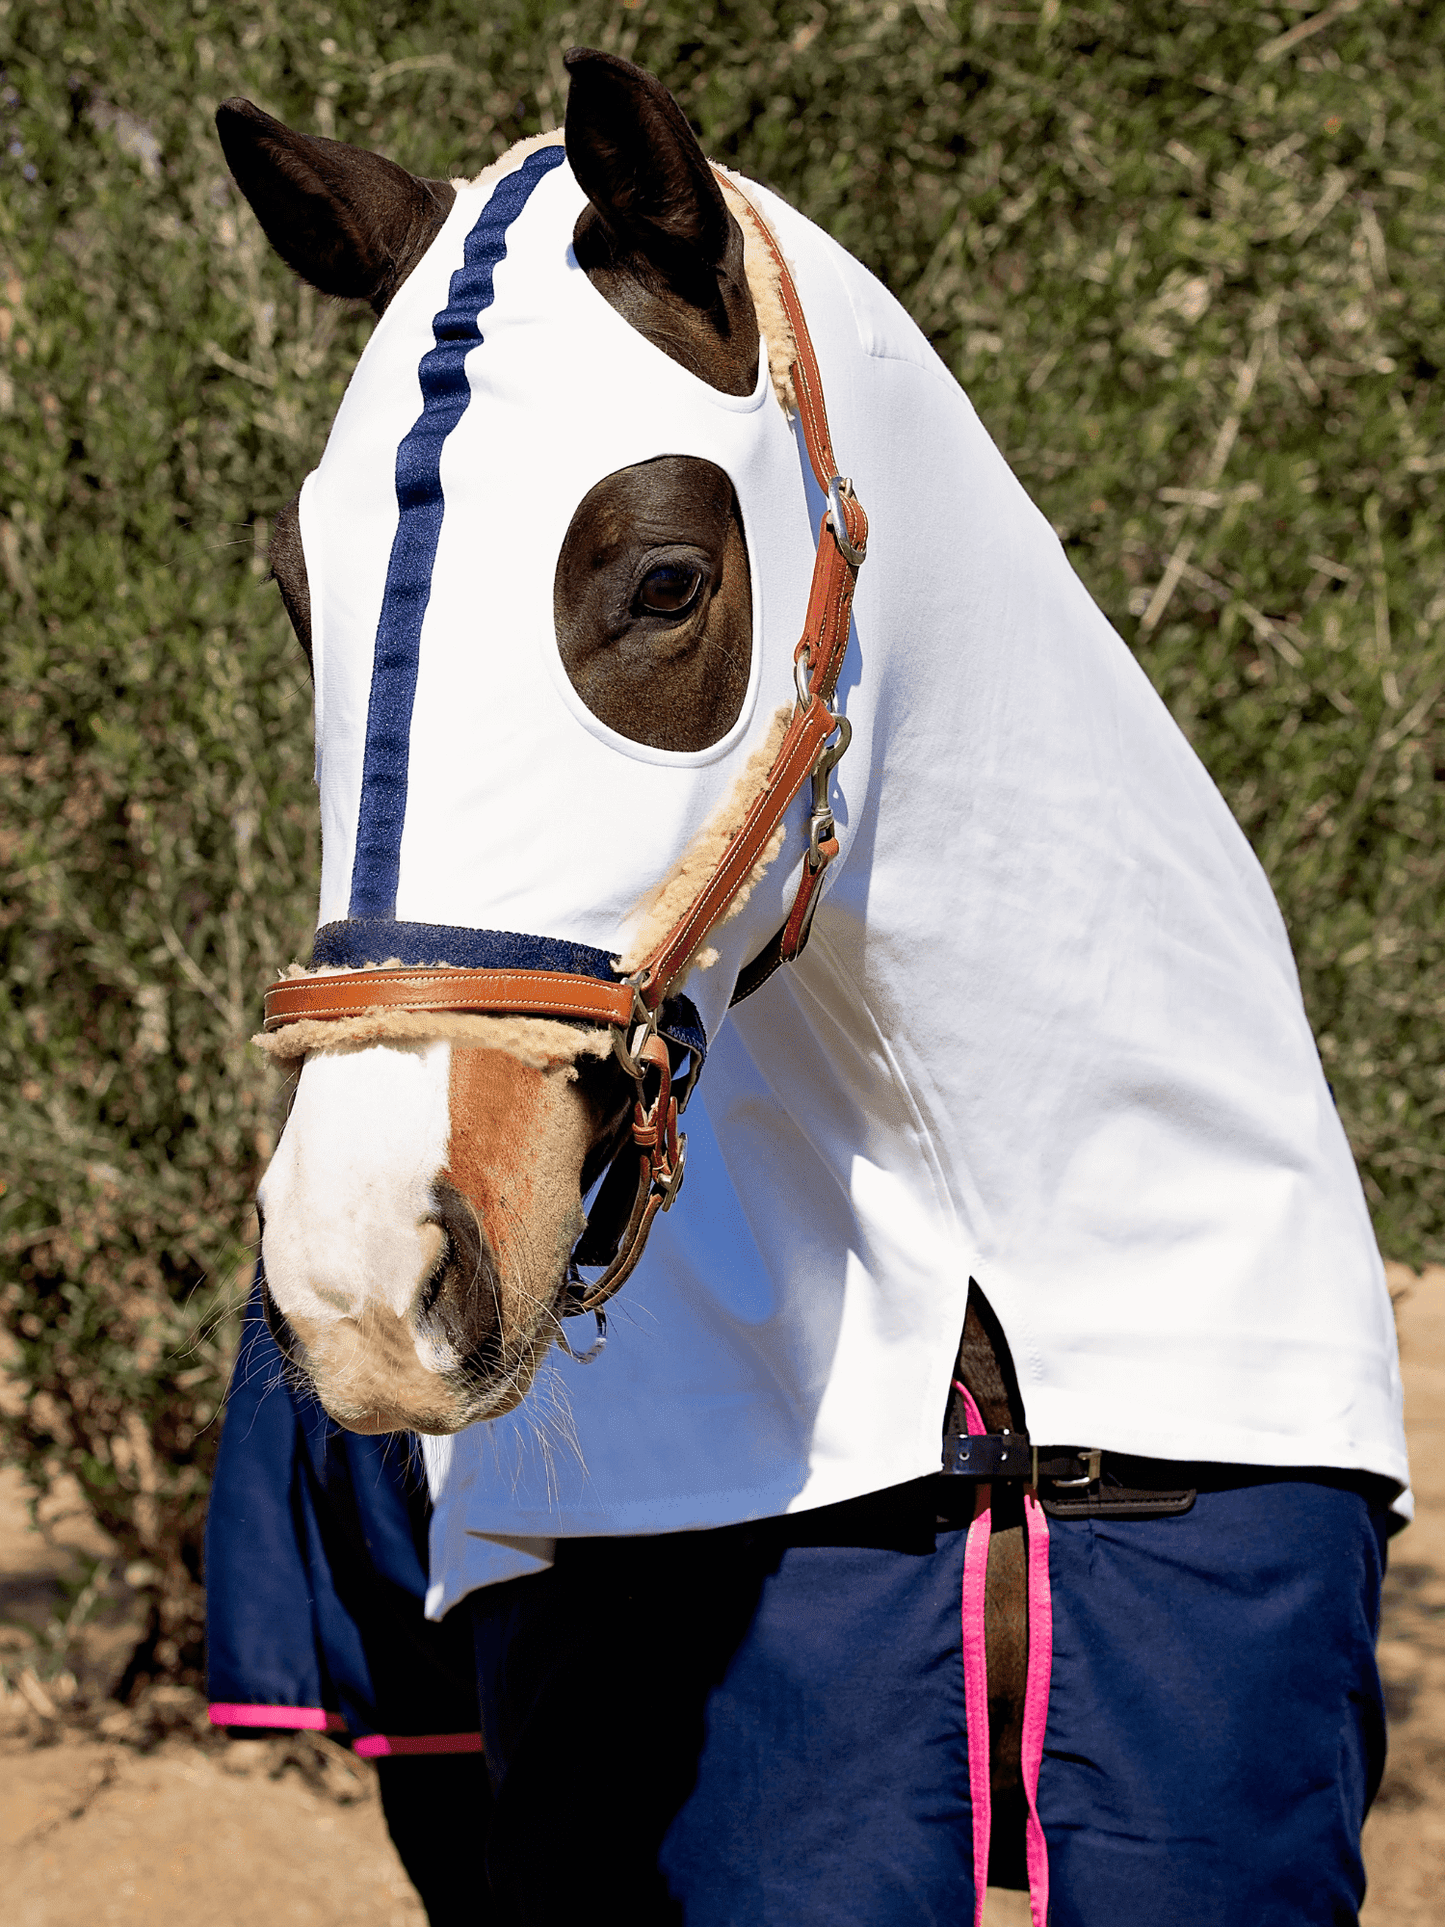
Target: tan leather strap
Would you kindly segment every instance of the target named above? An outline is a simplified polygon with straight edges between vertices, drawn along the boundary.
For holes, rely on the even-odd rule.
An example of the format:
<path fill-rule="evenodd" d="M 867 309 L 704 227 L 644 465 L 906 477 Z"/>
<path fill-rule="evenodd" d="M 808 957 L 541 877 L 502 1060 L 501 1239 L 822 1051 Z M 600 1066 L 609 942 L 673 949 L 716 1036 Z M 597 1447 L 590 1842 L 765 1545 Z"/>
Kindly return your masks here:
<path fill-rule="evenodd" d="M 524 1014 L 626 1026 L 636 1013 L 632 986 L 583 976 L 540 971 L 441 968 L 378 968 L 341 974 L 282 979 L 266 992 L 264 1028 L 269 1032 L 303 1019 L 334 1019 L 387 1010 L 434 1013 Z"/>
<path fill-rule="evenodd" d="M 793 373 L 804 440 L 815 477 L 831 503 L 821 527 L 803 633 L 794 655 L 799 671 L 799 702 L 765 782 L 743 822 L 689 908 L 645 960 L 637 975 L 644 1004 L 654 1011 L 746 881 L 802 787 L 826 753 L 826 743 L 840 726 L 830 706 L 847 644 L 856 572 L 866 550 L 868 523 L 862 507 L 837 474 L 824 403 L 822 380 L 803 310 L 790 269 L 771 232 L 745 194 L 730 180 L 778 271 L 782 301 L 794 334 L 796 352 Z M 795 903 L 782 935 L 782 960 L 796 956 L 805 942 L 823 870 L 838 852 L 836 836 L 813 837 Z M 843 520 L 843 529 L 834 527 L 834 514 Z"/>
<path fill-rule="evenodd" d="M 640 1056 L 658 1080 L 656 1094 L 650 1106 L 637 1099 L 631 1135 L 638 1152 L 638 1182 L 629 1219 L 614 1255 L 599 1280 L 576 1295 L 575 1310 L 597 1312 L 621 1288 L 639 1261 L 656 1215 L 671 1208 L 683 1182 L 687 1139 L 678 1130 L 678 1101 L 672 1090 L 669 1052 L 665 1040 L 653 1033 L 640 1048 Z"/>
<path fill-rule="evenodd" d="M 829 482 L 838 472 L 829 430 L 822 381 L 806 318 L 790 269 L 773 233 L 735 177 L 727 175 L 726 180 L 744 206 L 762 244 L 779 274 L 781 299 L 794 336 L 796 357 L 791 371 L 807 448 L 817 485 L 826 493 Z"/>
<path fill-rule="evenodd" d="M 813 692 L 831 701 L 847 640 L 852 592 L 858 566 L 866 552 L 868 526 L 866 514 L 849 487 L 834 495 L 845 526 L 830 542 L 820 544 L 803 636 L 811 651 L 811 685 Z M 781 299 L 794 336 L 795 358 L 791 369 L 804 439 L 814 477 L 825 496 L 840 477 L 826 413 L 822 379 L 803 307 L 787 262 L 771 229 L 734 178 L 728 182 L 742 203 L 763 246 L 778 272 Z M 841 533 L 857 557 L 850 565 L 835 537 Z M 839 598 L 846 598 L 847 606 L 839 607 Z"/>

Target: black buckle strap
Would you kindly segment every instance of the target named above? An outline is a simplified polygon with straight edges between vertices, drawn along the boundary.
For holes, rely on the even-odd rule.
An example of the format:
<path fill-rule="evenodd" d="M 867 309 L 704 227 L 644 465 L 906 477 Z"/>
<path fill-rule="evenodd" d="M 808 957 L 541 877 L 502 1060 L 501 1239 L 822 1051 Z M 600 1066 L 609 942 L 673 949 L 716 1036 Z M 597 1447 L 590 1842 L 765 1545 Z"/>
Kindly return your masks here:
<path fill-rule="evenodd" d="M 1030 1442 L 1027 1433 L 1004 1432 L 978 1435 L 946 1434 L 943 1441 L 943 1472 L 951 1476 L 978 1480 L 1031 1479 L 1032 1461 Z"/>
<path fill-rule="evenodd" d="M 1057 1447 L 1040 1449 L 1036 1456 L 1034 1480 L 1045 1514 L 1058 1519 L 1136 1519 L 1178 1516 L 1188 1512 L 1194 1504 L 1198 1490 L 1174 1484 L 1183 1468 L 1176 1463 L 1150 1460 L 1090 1448 Z"/>
<path fill-rule="evenodd" d="M 1100 1482 L 1104 1454 L 1095 1448 L 1040 1448 L 1034 1456 L 1034 1481 L 1047 1480 L 1064 1487 L 1081 1487 Z"/>
<path fill-rule="evenodd" d="M 1089 1448 L 1058 1447 L 1034 1448 L 1026 1432 L 1004 1432 L 977 1435 L 945 1434 L 941 1472 L 950 1477 L 980 1481 L 1025 1481 L 1036 1489 L 1045 1514 L 1058 1519 L 1133 1519 L 1178 1516 L 1192 1509 L 1197 1490 L 1163 1483 L 1178 1472 L 1164 1463 L 1138 1460 Z"/>

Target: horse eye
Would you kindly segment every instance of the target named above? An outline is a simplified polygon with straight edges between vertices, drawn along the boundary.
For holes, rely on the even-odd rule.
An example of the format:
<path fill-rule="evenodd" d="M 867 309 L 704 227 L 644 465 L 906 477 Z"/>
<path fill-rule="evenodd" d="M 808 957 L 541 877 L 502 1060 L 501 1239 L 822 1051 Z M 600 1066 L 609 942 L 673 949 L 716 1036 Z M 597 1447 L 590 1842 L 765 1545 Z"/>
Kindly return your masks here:
<path fill-rule="evenodd" d="M 703 578 L 700 569 L 682 564 L 666 564 L 651 570 L 642 583 L 638 597 L 639 606 L 645 612 L 671 615 L 683 613 L 692 606 L 700 590 Z"/>

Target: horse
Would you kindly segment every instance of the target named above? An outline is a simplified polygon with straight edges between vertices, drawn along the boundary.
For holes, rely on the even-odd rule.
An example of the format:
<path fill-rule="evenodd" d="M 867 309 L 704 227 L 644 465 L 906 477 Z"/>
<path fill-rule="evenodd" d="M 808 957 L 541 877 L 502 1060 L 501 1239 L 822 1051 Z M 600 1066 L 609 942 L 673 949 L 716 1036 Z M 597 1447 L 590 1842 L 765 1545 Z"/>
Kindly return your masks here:
<path fill-rule="evenodd" d="M 1381 1518 L 1408 1486 L 1389 1304 L 1357 1176 L 1320 1070 L 1273 895 L 1224 803 L 928 343 L 874 278 L 775 195 L 711 165 L 662 83 L 615 55 L 573 49 L 564 130 L 519 143 L 472 182 L 419 179 L 383 157 L 290 130 L 242 100 L 217 114 L 228 166 L 282 260 L 326 294 L 370 303 L 378 318 L 316 469 L 275 523 L 270 565 L 314 678 L 324 859 L 313 955 L 271 988 L 261 1044 L 300 1074 L 259 1198 L 267 1323 L 334 1420 L 353 1431 L 423 1434 L 434 1504 L 432 1608 L 538 1581 L 573 1545 L 609 1534 L 649 1541 L 815 1517 L 905 1491 L 960 1532 L 971 1878 L 980 1920 L 990 1848 L 1046 1919 L 1050 1852 L 1038 1799 L 1046 1720 L 1062 1718 L 1049 1589 L 1071 1521 L 1196 1522 L 1227 1496 L 1329 1491 Z M 1339 1880 L 1357 1900 L 1359 1796 Z M 594 1314 L 598 1342 L 574 1351 L 568 1322 Z"/>

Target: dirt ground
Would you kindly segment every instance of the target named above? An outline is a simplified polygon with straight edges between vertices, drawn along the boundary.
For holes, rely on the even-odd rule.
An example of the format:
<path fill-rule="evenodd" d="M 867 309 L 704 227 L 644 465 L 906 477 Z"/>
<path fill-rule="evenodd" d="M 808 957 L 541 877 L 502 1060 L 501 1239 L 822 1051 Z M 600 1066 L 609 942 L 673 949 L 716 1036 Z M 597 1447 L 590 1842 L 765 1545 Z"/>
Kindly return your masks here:
<path fill-rule="evenodd" d="M 67 1718 L 68 1675 L 53 1676 L 44 1664 L 43 1635 L 81 1555 L 101 1552 L 78 1513 L 53 1506 L 39 1533 L 28 1523 L 17 1475 L 0 1471 L 0 1918 L 7 1927 L 270 1927 L 423 1927 L 426 1918 L 388 1841 L 372 1771 L 339 1749 L 306 1736 L 229 1743 L 197 1726 L 197 1701 L 181 1693 L 155 1693 L 137 1709 L 111 1711 L 81 1731 Z M 1364 1839 L 1370 1883 L 1362 1927 L 1436 1927 L 1445 1887 L 1445 1267 L 1416 1275 L 1393 1266 L 1418 1517 L 1393 1545 L 1380 1649 L 1391 1727 L 1391 1761 Z M 1025 1896 L 990 1894 L 988 1927 L 1028 1927 Z M 119 1605 L 91 1636 L 122 1657 L 128 1629 L 122 1589 Z"/>
<path fill-rule="evenodd" d="M 1417 1504 L 1416 1521 L 1392 1542 L 1379 1652 L 1390 1725 L 1390 1752 L 1385 1779 L 1364 1833 L 1369 1889 L 1362 1915 L 1363 1927 L 1426 1927 L 1441 1920 L 1445 1885 L 1445 1267 L 1430 1268 L 1418 1277 L 1401 1267 L 1390 1267 L 1400 1338 L 1413 1483 Z"/>

